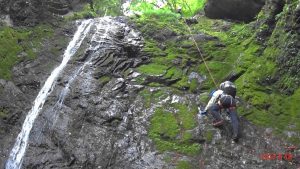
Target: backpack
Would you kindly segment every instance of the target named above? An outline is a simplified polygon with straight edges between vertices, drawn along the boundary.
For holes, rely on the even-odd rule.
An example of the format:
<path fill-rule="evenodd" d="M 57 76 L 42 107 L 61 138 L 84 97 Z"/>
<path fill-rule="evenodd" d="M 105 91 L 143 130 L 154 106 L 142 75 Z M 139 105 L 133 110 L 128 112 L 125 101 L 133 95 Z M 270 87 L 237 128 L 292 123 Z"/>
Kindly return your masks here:
<path fill-rule="evenodd" d="M 226 94 L 231 95 L 234 99 L 236 95 L 236 87 L 233 83 L 229 81 L 226 81 L 220 84 L 220 89 Z"/>

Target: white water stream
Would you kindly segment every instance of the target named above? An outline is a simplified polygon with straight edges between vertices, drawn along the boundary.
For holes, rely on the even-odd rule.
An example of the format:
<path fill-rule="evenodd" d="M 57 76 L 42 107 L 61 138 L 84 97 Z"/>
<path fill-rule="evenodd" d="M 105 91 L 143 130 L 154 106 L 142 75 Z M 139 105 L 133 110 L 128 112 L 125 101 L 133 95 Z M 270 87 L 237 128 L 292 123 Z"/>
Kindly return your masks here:
<path fill-rule="evenodd" d="M 34 101 L 34 104 L 32 108 L 28 113 L 23 124 L 22 129 L 18 136 L 11 152 L 8 160 L 6 164 L 6 169 L 17 169 L 21 168 L 22 163 L 25 153 L 28 142 L 29 135 L 34 123 L 34 122 L 43 106 L 48 96 L 51 92 L 54 86 L 54 83 L 65 66 L 70 59 L 76 52 L 87 34 L 88 33 L 93 22 L 93 20 L 84 20 L 78 28 L 72 40 L 65 51 L 61 64 L 53 70 L 53 71 L 46 81 L 44 85 L 38 94 L 38 95 Z"/>
<path fill-rule="evenodd" d="M 101 52 L 100 48 L 104 48 L 106 47 L 102 45 L 106 43 L 107 43 L 109 39 L 108 30 L 112 29 L 112 25 L 111 24 L 112 20 L 108 17 L 104 17 L 99 19 L 94 19 L 95 24 L 96 28 L 95 32 L 91 39 L 92 44 L 95 44 L 90 46 L 88 50 L 93 51 L 97 53 Z M 61 108 L 65 99 L 65 98 L 69 91 L 71 85 L 79 74 L 85 69 L 85 67 L 92 64 L 93 56 L 92 56 L 78 68 L 74 71 L 74 72 L 69 78 L 67 83 L 60 93 L 57 103 L 54 105 L 53 110 L 54 116 L 53 123 L 51 128 L 53 128 L 56 122 L 58 117 L 57 110 Z"/>

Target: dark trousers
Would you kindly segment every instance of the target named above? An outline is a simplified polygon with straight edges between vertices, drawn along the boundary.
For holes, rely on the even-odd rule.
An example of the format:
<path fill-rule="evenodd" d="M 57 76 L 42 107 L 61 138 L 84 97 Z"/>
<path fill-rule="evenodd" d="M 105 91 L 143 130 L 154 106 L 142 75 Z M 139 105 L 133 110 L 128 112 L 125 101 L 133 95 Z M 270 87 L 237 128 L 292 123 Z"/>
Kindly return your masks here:
<path fill-rule="evenodd" d="M 233 129 L 233 136 L 236 137 L 238 136 L 238 132 L 239 124 L 237 113 L 235 109 L 226 109 L 228 114 L 229 114 L 231 120 L 231 124 Z M 209 109 L 209 111 L 212 115 L 214 119 L 218 121 L 222 119 L 220 115 L 220 113 L 221 109 L 219 105 L 215 104 Z"/>

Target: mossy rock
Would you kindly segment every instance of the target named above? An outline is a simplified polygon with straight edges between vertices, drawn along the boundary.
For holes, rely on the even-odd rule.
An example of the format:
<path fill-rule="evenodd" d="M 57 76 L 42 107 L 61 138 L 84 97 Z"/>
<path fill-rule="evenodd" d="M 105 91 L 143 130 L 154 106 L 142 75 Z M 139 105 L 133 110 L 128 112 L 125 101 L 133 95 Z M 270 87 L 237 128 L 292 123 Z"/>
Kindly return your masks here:
<path fill-rule="evenodd" d="M 189 108 L 185 105 L 181 104 L 172 104 L 170 105 L 166 105 L 163 107 L 157 108 L 150 122 L 151 122 L 149 133 L 149 137 L 154 141 L 156 146 L 158 150 L 162 152 L 167 151 L 173 151 L 189 155 L 194 155 L 200 153 L 201 147 L 198 143 L 193 143 L 191 140 L 193 135 L 188 131 L 196 127 L 196 121 L 195 117 L 197 113 L 196 107 Z M 173 110 L 172 112 L 169 110 Z"/>
<path fill-rule="evenodd" d="M 10 79 L 12 75 L 11 74 L 11 70 L 14 65 L 23 59 L 34 59 L 36 56 L 38 50 L 41 46 L 41 42 L 46 38 L 50 38 L 53 33 L 53 28 L 47 25 L 39 25 L 32 28 L 20 28 L 0 27 L 0 47 L 1 45 L 0 52 L 0 78 L 6 79 Z"/>
<path fill-rule="evenodd" d="M 212 20 L 202 16 L 197 19 L 198 23 L 190 25 L 192 35 L 203 34 L 216 38 L 205 41 L 196 41 L 213 77 L 218 85 L 222 81 L 229 77 L 232 73 L 237 72 L 238 76 L 234 77 L 238 90 L 238 95 L 243 100 L 238 109 L 239 114 L 244 116 L 249 120 L 258 125 L 274 128 L 278 134 L 290 130 L 300 130 L 299 116 L 297 113 L 299 108 L 298 104 L 299 84 L 298 82 L 300 78 L 288 72 L 295 71 L 289 65 L 298 65 L 297 61 L 287 54 L 286 50 L 298 36 L 282 28 L 286 25 L 292 27 L 294 26 L 285 22 L 290 11 L 286 9 L 296 9 L 296 1 L 285 6 L 283 12 L 277 16 L 277 24 L 272 34 L 264 40 L 265 42 L 258 41 L 259 32 L 270 29 L 269 25 L 258 25 L 239 23 L 232 23 L 220 20 Z M 136 19 L 143 34 L 152 33 L 153 29 L 157 30 L 167 28 L 176 33 L 179 37 L 161 42 L 155 41 L 149 36 L 146 40 L 146 51 L 151 55 L 151 64 L 158 66 L 157 72 L 150 69 L 145 71 L 156 75 L 165 73 L 163 78 L 180 78 L 177 82 L 170 87 L 178 89 L 185 90 L 185 92 L 194 93 L 198 91 L 198 83 L 189 80 L 187 76 L 192 70 L 208 78 L 201 84 L 200 89 L 207 93 L 212 89 L 216 87 L 200 55 L 191 39 L 187 26 L 180 21 L 176 21 L 174 25 L 168 20 L 164 20 L 160 18 L 144 18 Z M 189 140 L 189 134 L 183 132 L 184 143 Z M 208 98 L 204 95 L 200 97 L 202 102 L 207 102 Z M 261 12 L 257 18 L 261 18 L 265 17 L 266 13 Z M 159 137 L 151 137 L 158 142 L 163 143 Z M 296 128 L 292 129 L 287 128 L 291 124 L 295 124 Z M 285 62 L 279 63 L 279 58 Z M 298 139 L 291 138 L 294 142 Z M 164 142 L 167 146 L 173 147 Z M 164 48 L 160 48 L 163 43 Z"/>
<path fill-rule="evenodd" d="M 188 161 L 182 161 L 184 160 L 180 161 L 177 163 L 176 169 L 192 169 L 193 168 L 192 164 Z"/>
<path fill-rule="evenodd" d="M 9 113 L 9 111 L 8 110 L 4 108 L 0 108 L 0 120 L 5 119 L 8 117 Z"/>
<path fill-rule="evenodd" d="M 109 82 L 112 78 L 109 76 L 103 76 L 99 78 L 99 83 L 100 81 L 101 86 L 103 86 Z"/>
<path fill-rule="evenodd" d="M 165 74 L 168 68 L 167 66 L 154 63 L 150 63 L 150 64 L 140 66 L 138 69 L 139 72 L 149 75 L 161 75 Z"/>

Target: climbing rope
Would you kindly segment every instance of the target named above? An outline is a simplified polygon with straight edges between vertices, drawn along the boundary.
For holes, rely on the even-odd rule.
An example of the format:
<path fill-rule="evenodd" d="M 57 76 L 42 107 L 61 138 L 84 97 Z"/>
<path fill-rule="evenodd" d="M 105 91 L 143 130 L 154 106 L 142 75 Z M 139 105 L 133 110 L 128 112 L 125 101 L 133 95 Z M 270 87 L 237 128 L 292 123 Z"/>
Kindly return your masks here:
<path fill-rule="evenodd" d="M 190 35 L 199 53 L 203 62 L 204 63 L 207 70 L 216 88 L 218 88 L 218 86 L 208 66 L 199 47 L 194 38 L 192 35 L 192 33 L 191 29 L 187 23 L 185 18 L 183 18 L 183 19 L 185 23 L 188 28 Z"/>

